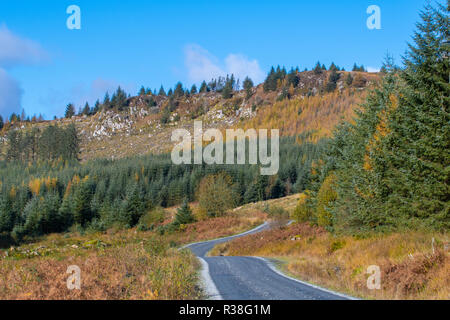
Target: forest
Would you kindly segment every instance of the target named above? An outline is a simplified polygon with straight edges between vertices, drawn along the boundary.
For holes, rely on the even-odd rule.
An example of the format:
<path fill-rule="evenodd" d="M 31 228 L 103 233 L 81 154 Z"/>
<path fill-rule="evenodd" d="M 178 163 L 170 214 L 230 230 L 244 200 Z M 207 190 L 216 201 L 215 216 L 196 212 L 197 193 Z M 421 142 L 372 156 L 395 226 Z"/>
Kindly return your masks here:
<path fill-rule="evenodd" d="M 259 167 L 254 165 L 173 165 L 169 154 L 134 157 L 118 160 L 94 160 L 81 164 L 76 159 L 50 158 L 33 162 L 0 162 L 1 189 L 0 206 L 0 232 L 4 243 L 13 243 L 48 233 L 65 231 L 72 227 L 82 230 L 86 229 L 103 231 L 114 225 L 119 225 L 126 228 L 136 226 L 141 216 L 151 209 L 157 207 L 167 207 L 180 204 L 185 200 L 191 201 L 203 196 L 196 191 L 201 184 L 210 183 L 209 187 L 203 189 L 205 193 L 213 193 L 213 197 L 227 199 L 231 196 L 235 205 L 275 198 L 302 191 L 309 187 L 311 166 L 323 151 L 324 142 L 314 143 L 306 142 L 308 135 L 298 137 L 282 138 L 280 142 L 280 169 L 277 176 L 261 176 Z M 207 207 L 205 213 L 210 216 L 220 215 L 231 202 L 217 202 L 222 209 Z M 220 175 L 221 179 L 210 179 L 215 175 Z M 217 190 L 217 195 L 210 190 Z"/>
<path fill-rule="evenodd" d="M 381 85 L 370 93 L 353 121 L 343 122 L 334 130 L 333 137 L 328 143 L 325 154 L 314 169 L 313 188 L 307 191 L 298 204 L 295 214 L 299 221 L 310 221 L 336 232 L 363 234 L 374 230 L 383 231 L 420 229 L 444 231 L 450 229 L 450 166 L 449 59 L 450 45 L 448 40 L 450 35 L 448 9 L 441 4 L 435 8 L 429 5 L 423 11 L 411 44 L 403 60 L 404 68 L 396 67 L 392 59 L 387 58 L 383 68 L 386 72 Z"/>

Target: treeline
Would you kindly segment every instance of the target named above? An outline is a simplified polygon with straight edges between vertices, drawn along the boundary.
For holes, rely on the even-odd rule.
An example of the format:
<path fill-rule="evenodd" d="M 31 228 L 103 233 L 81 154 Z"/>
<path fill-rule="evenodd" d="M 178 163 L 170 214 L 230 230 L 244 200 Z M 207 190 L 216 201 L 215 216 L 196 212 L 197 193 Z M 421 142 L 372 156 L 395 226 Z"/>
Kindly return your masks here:
<path fill-rule="evenodd" d="M 81 164 L 75 161 L 66 161 L 59 159 L 49 162 L 40 162 L 27 164 L 0 162 L 1 191 L 0 202 L 0 232 L 6 240 L 19 242 L 26 237 L 64 231 L 73 226 L 84 229 L 105 230 L 116 224 L 126 227 L 131 227 L 137 224 L 141 216 L 148 210 L 157 206 L 167 207 L 182 203 L 183 199 L 194 200 L 197 196 L 197 190 L 203 178 L 220 173 L 230 177 L 231 187 L 236 205 L 256 201 L 279 197 L 301 191 L 310 187 L 311 164 L 323 151 L 323 141 L 317 144 L 307 143 L 298 144 L 302 140 L 306 140 L 307 136 L 295 138 L 282 138 L 280 142 L 280 168 L 278 175 L 270 177 L 260 175 L 259 167 L 248 165 L 172 165 L 170 155 L 144 156 L 113 161 L 107 160 L 97 160 Z"/>
<path fill-rule="evenodd" d="M 403 228 L 429 228 L 448 231 L 450 227 L 450 133 L 449 96 L 450 90 L 449 77 L 449 8 L 438 4 L 437 9 L 429 6 L 421 13 L 421 22 L 405 57 L 403 70 L 395 67 L 392 59 L 387 59 L 384 68 L 387 73 L 380 87 L 371 93 L 354 121 L 342 123 L 336 130 L 327 150 L 326 157 L 316 164 L 315 187 L 302 198 L 296 210 L 296 215 L 299 221 L 309 220 L 337 231 L 357 233 L 372 230 L 389 230 Z"/>
<path fill-rule="evenodd" d="M 42 131 L 35 127 L 28 131 L 11 129 L 7 134 L 8 146 L 6 160 L 9 162 L 19 162 L 52 161 L 58 159 L 66 160 L 77 159 L 79 152 L 79 140 L 75 124 L 71 124 L 64 128 L 53 125 L 48 126 Z"/>

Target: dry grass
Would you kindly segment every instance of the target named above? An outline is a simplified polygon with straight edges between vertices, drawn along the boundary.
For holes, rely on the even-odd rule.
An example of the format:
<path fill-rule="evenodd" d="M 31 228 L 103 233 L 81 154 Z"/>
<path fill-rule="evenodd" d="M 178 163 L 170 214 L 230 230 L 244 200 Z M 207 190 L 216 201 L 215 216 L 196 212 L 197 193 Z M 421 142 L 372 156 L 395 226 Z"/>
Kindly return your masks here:
<path fill-rule="evenodd" d="M 288 273 L 307 281 L 356 296 L 373 299 L 450 299 L 450 259 L 449 252 L 444 248 L 444 244 L 448 239 L 448 234 L 430 234 L 417 232 L 397 233 L 386 235 L 373 235 L 363 239 L 359 239 L 349 236 L 335 237 L 323 229 L 305 224 L 296 224 L 282 229 L 275 229 L 233 240 L 232 242 L 220 245 L 214 249 L 213 254 L 261 256 L 277 258 L 284 262 L 282 268 Z M 381 290 L 369 290 L 366 285 L 368 276 L 366 270 L 369 265 L 378 265 L 381 269 Z M 432 248 L 432 237 L 436 240 L 434 254 Z"/>
<path fill-rule="evenodd" d="M 248 230 L 262 223 L 266 218 L 266 214 L 253 209 L 251 215 L 238 210 L 223 217 L 211 219 L 204 219 L 186 226 L 179 231 L 161 236 L 154 232 L 139 232 L 134 229 L 128 230 L 111 229 L 104 233 L 81 235 L 77 233 L 49 235 L 37 242 L 6 250 L 0 250 L 0 300 L 29 299 L 48 299 L 53 300 L 92 299 L 96 300 L 107 299 L 195 299 L 203 297 L 198 284 L 198 274 L 199 264 L 197 260 L 190 252 L 185 250 L 179 251 L 175 246 L 191 242 L 212 239 L 231 235 Z M 68 290 L 66 282 L 69 276 L 66 272 L 69 265 L 78 265 L 81 270 L 81 290 Z M 167 218 L 164 225 L 172 220 L 177 208 L 165 209 Z M 190 204 L 195 213 L 197 204 Z"/>
<path fill-rule="evenodd" d="M 182 252 L 170 247 L 166 239 L 147 233 L 140 233 L 132 231 L 123 231 L 115 234 L 66 237 L 59 235 L 53 235 L 38 243 L 10 249 L 0 254 L 0 299 L 138 299 L 194 299 L 200 296 L 201 292 L 197 285 L 197 270 L 199 266 L 194 256 L 188 252 Z M 81 270 L 81 290 L 68 290 L 66 283 L 69 276 L 66 272 L 69 265 L 78 265 Z"/>

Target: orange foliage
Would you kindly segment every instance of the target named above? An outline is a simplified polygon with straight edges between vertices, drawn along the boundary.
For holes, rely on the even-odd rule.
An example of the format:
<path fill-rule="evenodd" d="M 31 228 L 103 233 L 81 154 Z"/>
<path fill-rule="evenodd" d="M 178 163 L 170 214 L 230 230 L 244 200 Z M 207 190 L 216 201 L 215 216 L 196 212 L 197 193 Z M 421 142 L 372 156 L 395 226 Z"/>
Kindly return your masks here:
<path fill-rule="evenodd" d="M 331 136 L 333 128 L 343 119 L 348 120 L 354 115 L 354 111 L 364 100 L 366 96 L 366 91 L 345 90 L 341 93 L 337 91 L 332 93 L 307 97 L 299 97 L 289 100 L 284 100 L 261 108 L 257 113 L 256 117 L 244 123 L 242 129 L 255 128 L 280 129 L 280 135 L 289 136 L 307 132 L 313 132 L 311 139 L 314 143 L 321 138 Z"/>

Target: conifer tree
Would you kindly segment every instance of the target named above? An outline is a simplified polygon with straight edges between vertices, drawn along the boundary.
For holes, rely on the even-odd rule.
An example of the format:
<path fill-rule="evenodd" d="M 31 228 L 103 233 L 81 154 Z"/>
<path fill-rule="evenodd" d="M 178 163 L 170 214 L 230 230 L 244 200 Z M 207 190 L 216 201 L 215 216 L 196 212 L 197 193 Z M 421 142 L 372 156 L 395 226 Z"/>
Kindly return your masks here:
<path fill-rule="evenodd" d="M 166 96 L 166 93 L 162 85 L 161 85 L 158 95 L 161 96 Z"/>
<path fill-rule="evenodd" d="M 91 114 L 91 109 L 88 102 L 87 101 L 82 111 L 82 114 L 87 116 Z"/>
<path fill-rule="evenodd" d="M 184 200 L 184 201 L 181 207 L 177 209 L 177 215 L 176 213 L 174 224 L 180 226 L 178 225 L 183 225 L 195 222 L 195 219 L 190 208 L 187 200 Z"/>
<path fill-rule="evenodd" d="M 200 87 L 199 92 L 201 93 L 205 93 L 209 91 L 208 88 L 206 81 L 203 81 Z"/>
<path fill-rule="evenodd" d="M 75 114 L 75 108 L 73 104 L 71 103 L 69 103 L 66 108 L 65 113 L 65 118 L 69 119 L 73 117 Z"/>
<path fill-rule="evenodd" d="M 252 94 L 252 90 L 254 85 L 253 81 L 247 76 L 244 81 L 243 83 L 243 87 L 246 92 L 246 98 L 248 99 L 250 98 Z"/>

